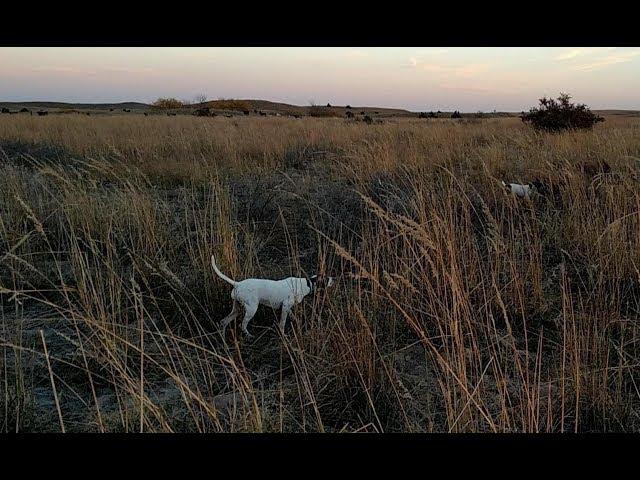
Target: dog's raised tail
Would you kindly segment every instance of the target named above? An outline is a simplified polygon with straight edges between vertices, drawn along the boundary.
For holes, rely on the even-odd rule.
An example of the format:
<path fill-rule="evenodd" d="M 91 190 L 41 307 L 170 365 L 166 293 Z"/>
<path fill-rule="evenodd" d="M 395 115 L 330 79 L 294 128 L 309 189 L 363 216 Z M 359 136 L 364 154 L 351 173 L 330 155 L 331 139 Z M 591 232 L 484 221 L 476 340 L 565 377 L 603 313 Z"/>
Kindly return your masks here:
<path fill-rule="evenodd" d="M 225 281 L 233 286 L 235 286 L 237 282 L 231 279 L 222 273 L 218 268 L 215 262 L 215 260 L 214 255 L 211 255 L 211 263 L 214 270 L 219 277 Z"/>

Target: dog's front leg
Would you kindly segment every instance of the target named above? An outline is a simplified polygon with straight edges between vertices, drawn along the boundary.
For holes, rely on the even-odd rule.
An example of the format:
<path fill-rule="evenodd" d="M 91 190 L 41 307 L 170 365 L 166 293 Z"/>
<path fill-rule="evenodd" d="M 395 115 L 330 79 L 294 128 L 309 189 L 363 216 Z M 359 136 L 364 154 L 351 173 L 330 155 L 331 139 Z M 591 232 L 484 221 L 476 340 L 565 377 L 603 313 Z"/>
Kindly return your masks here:
<path fill-rule="evenodd" d="M 280 323 L 279 324 L 279 328 L 284 335 L 284 331 L 288 314 L 293 306 L 293 304 L 289 303 L 283 303 L 282 307 Z"/>

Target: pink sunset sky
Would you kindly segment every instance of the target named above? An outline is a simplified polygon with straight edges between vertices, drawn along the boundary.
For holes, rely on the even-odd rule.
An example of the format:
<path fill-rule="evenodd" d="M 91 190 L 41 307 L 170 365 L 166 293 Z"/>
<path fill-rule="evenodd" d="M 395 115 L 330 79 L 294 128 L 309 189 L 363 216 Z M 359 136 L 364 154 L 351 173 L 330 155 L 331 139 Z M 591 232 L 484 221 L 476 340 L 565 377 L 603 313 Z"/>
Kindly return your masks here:
<path fill-rule="evenodd" d="M 103 47 L 36 47 L 0 48 L 0 101 L 56 101 L 89 103 L 133 101 L 150 102 L 161 96 L 190 100 L 202 93 L 211 98 L 251 98 L 306 105 L 311 101 L 321 104 L 392 107 L 414 110 L 521 111 L 535 105 L 541 96 L 557 96 L 561 91 L 571 93 L 575 100 L 596 109 L 640 109 L 640 48 L 616 47 L 548 47 L 543 48 L 469 47 L 342 47 L 320 48 L 285 47 L 277 48 L 151 47 L 147 48 Z"/>

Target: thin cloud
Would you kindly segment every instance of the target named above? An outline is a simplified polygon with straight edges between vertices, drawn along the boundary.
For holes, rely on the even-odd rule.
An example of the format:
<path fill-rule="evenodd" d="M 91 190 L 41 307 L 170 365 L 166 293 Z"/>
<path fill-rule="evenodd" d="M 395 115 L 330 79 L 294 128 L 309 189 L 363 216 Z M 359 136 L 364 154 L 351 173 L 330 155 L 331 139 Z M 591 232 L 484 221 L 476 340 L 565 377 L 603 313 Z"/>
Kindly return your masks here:
<path fill-rule="evenodd" d="M 634 50 L 632 51 L 615 53 L 599 59 L 593 62 L 586 64 L 576 65 L 571 69 L 583 71 L 588 71 L 622 63 L 630 62 L 636 57 L 640 55 L 640 50 Z"/>
<path fill-rule="evenodd" d="M 134 74 L 140 74 L 153 73 L 155 70 L 152 68 L 132 68 L 112 67 L 109 67 L 102 69 L 105 72 L 117 73 Z"/>
<path fill-rule="evenodd" d="M 58 66 L 44 66 L 42 67 L 35 67 L 31 69 L 31 71 L 40 73 L 41 72 L 50 73 L 73 74 L 92 75 L 96 75 L 98 72 L 94 70 L 81 69 L 72 67 Z"/>
<path fill-rule="evenodd" d="M 469 87 L 449 84 L 441 84 L 438 86 L 442 89 L 474 93 L 488 93 L 495 92 L 495 90 L 487 88 L 477 87 Z"/>
<path fill-rule="evenodd" d="M 30 70 L 37 72 L 63 72 L 67 73 L 68 72 L 72 73 L 79 72 L 80 70 L 69 67 L 35 67 Z"/>
<path fill-rule="evenodd" d="M 434 73 L 444 73 L 453 71 L 453 67 L 446 66 L 438 64 L 424 63 L 416 64 L 416 66 L 423 70 L 425 70 Z"/>
<path fill-rule="evenodd" d="M 472 77 L 479 73 L 487 71 L 490 65 L 486 64 L 474 63 L 476 64 L 471 64 L 460 67 L 456 67 L 455 72 L 456 75 L 464 77 Z"/>
<path fill-rule="evenodd" d="M 31 71 L 39 73 L 68 74 L 90 75 L 93 76 L 101 74 L 147 74 L 152 73 L 156 70 L 149 68 L 105 67 L 103 67 L 96 69 L 89 69 L 61 66 L 42 66 L 40 67 L 33 67 Z"/>
<path fill-rule="evenodd" d="M 424 63 L 412 57 L 409 61 L 409 66 L 415 68 L 438 74 L 467 78 L 473 77 L 482 72 L 486 71 L 490 65 L 482 63 L 477 63 L 462 65 L 445 65 L 437 63 Z"/>
<path fill-rule="evenodd" d="M 403 67 L 415 68 L 422 65 L 426 66 L 426 69 L 430 69 L 434 64 L 425 64 L 424 61 L 417 57 L 431 56 L 435 56 L 444 55 L 450 51 L 447 49 L 421 49 L 416 51 L 416 57 L 410 57 L 407 64 L 403 65 Z"/>
<path fill-rule="evenodd" d="M 351 49 L 346 52 L 346 55 L 350 57 L 364 57 L 368 56 L 368 53 L 362 50 L 356 49 Z"/>
<path fill-rule="evenodd" d="M 608 52 L 609 51 L 615 50 L 616 47 L 591 47 L 589 48 L 573 48 L 558 55 L 553 58 L 556 60 L 561 61 L 566 60 L 570 60 L 579 57 Z"/>
<path fill-rule="evenodd" d="M 447 49 L 421 49 L 416 52 L 417 55 L 442 55 L 447 53 L 450 51 Z"/>

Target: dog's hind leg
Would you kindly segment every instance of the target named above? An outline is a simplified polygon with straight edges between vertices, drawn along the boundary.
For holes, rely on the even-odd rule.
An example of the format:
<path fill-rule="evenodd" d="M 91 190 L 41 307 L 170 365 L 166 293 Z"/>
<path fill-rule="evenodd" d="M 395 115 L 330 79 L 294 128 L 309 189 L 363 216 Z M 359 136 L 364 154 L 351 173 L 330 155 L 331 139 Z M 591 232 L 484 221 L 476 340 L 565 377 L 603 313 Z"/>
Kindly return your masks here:
<path fill-rule="evenodd" d="M 233 302 L 232 310 L 225 318 L 221 320 L 221 323 L 223 327 L 223 333 L 228 325 L 228 324 L 232 322 L 238 315 L 239 304 L 235 299 Z"/>
<path fill-rule="evenodd" d="M 243 305 L 245 310 L 245 313 L 241 327 L 243 332 L 250 338 L 253 336 L 248 332 L 247 327 L 250 321 L 256 313 L 258 306 L 257 302 L 253 304 L 248 304 L 244 303 Z"/>

